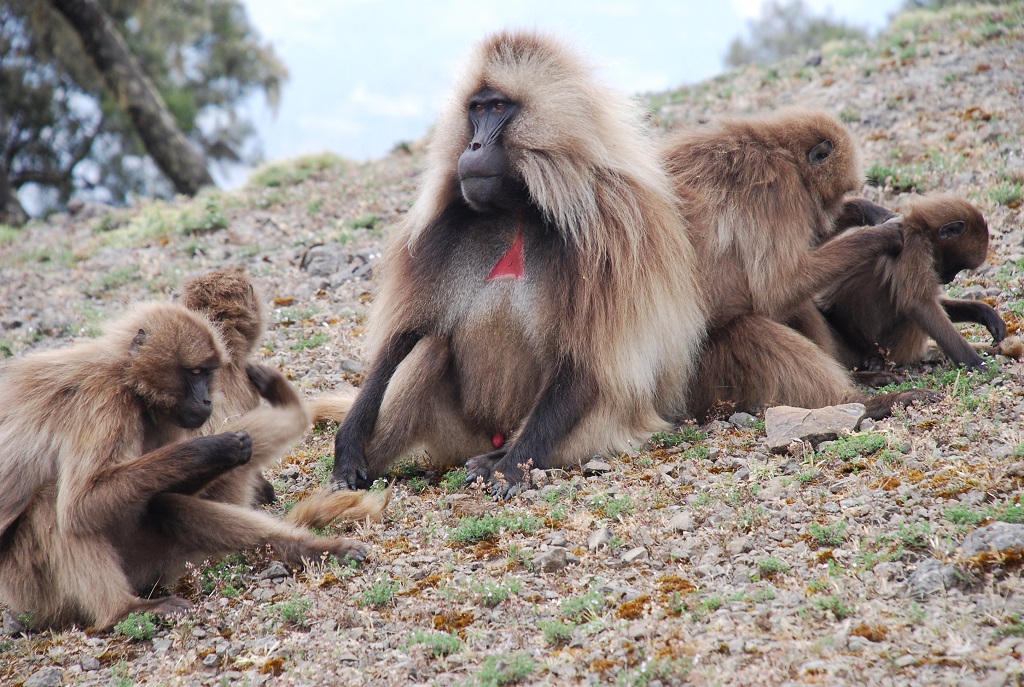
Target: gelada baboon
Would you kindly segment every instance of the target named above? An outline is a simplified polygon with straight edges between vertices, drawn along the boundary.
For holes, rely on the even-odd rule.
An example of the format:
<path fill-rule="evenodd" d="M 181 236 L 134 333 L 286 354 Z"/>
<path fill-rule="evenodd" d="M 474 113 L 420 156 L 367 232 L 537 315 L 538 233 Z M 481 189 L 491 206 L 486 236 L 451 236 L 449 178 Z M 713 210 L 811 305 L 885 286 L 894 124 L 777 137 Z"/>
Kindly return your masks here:
<path fill-rule="evenodd" d="M 876 417 L 889 411 L 893 402 L 913 400 L 914 396 L 861 398 L 845 369 L 814 341 L 828 341 L 827 325 L 813 306 L 813 296 L 866 262 L 901 250 L 903 237 L 898 226 L 884 225 L 845 235 L 817 246 L 834 231 L 835 222 L 844 211 L 844 196 L 862 186 L 860 167 L 851 137 L 838 121 L 821 111 L 792 108 L 760 116 L 724 119 L 709 125 L 675 132 L 666 140 L 663 155 L 690 223 L 702 281 L 708 297 L 710 329 L 707 346 L 691 385 L 691 410 L 700 418 L 724 405 L 753 411 L 775 403 L 815 408 L 854 400 L 866 400 L 869 415 Z M 807 337 L 785 325 L 798 316 L 806 319 Z"/>
<path fill-rule="evenodd" d="M 189 309 L 203 314 L 216 324 L 226 347 L 226 361 L 214 372 L 213 411 L 210 419 L 195 434 L 201 436 L 228 431 L 233 420 L 251 412 L 246 422 L 258 422 L 264 417 L 266 427 L 275 429 L 273 437 L 264 432 L 262 445 L 258 445 L 250 462 L 213 481 L 199 493 L 203 498 L 238 504 L 270 504 L 276 499 L 272 485 L 260 473 L 308 431 L 311 420 L 343 418 L 353 400 L 353 395 L 325 394 L 312 399 L 307 403 L 279 372 L 253 362 L 253 357 L 266 331 L 266 311 L 264 300 L 242 267 L 231 267 L 202 274 L 187 281 L 182 291 L 181 302 Z M 261 407 L 261 397 L 269 401 L 271 408 Z"/>
<path fill-rule="evenodd" d="M 906 365 L 920 361 L 925 354 L 930 336 L 954 362 L 973 368 L 983 367 L 984 361 L 956 330 L 952 322 L 974 322 L 984 325 L 997 345 L 1006 337 L 1006 326 L 997 312 L 988 304 L 978 301 L 950 299 L 944 294 L 942 286 L 951 282 L 961 270 L 978 268 L 987 257 L 989 239 L 987 223 L 979 210 L 966 201 L 947 196 L 913 198 L 902 217 L 904 244 L 900 255 L 884 255 L 858 266 L 856 271 L 838 280 L 820 294 L 817 301 L 836 337 L 838 357 L 844 365 L 871 373 L 884 369 L 884 363 Z M 880 206 L 861 219 L 891 221 L 896 216 Z M 855 234 L 864 229 L 855 229 L 843 235 Z"/>
<path fill-rule="evenodd" d="M 132 611 L 177 612 L 189 606 L 181 597 L 139 598 L 160 584 L 171 585 L 187 563 L 266 543 L 292 564 L 328 554 L 363 558 L 366 548 L 352 539 L 314 537 L 308 530 L 245 507 L 195 497 L 211 480 L 247 462 L 274 432 L 263 422 L 237 422 L 236 431 L 182 440 L 209 418 L 212 408 L 210 381 L 224 358 L 223 345 L 205 318 L 176 304 L 141 305 L 113 323 L 102 337 L 59 350 L 42 352 L 9 362 L 0 374 L 0 600 L 16 613 L 31 613 L 32 624 L 39 627 L 81 623 L 106 628 Z M 317 516 L 306 511 L 301 517 L 312 523 Z"/>
<path fill-rule="evenodd" d="M 556 40 L 531 32 L 502 32 L 480 43 L 432 137 L 423 189 L 386 252 L 370 330 L 375 338 L 372 367 L 354 406 L 336 437 L 335 485 L 366 487 L 403 453 L 422 446 L 435 461 L 467 465 L 470 480 L 482 479 L 505 495 L 524 480 L 524 470 L 571 464 L 605 452 L 627 450 L 685 410 L 685 389 L 705 330 L 702 298 L 694 277 L 693 254 L 673 193 L 633 103 L 595 83 L 588 67 Z"/>

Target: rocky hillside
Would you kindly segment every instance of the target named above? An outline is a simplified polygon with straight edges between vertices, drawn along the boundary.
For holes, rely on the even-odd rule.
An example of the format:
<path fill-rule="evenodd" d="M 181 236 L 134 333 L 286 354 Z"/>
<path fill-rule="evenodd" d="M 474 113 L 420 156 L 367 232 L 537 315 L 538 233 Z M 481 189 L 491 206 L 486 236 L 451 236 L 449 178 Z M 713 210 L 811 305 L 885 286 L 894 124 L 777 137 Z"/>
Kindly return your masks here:
<path fill-rule="evenodd" d="M 767 449 L 764 418 L 739 417 L 666 435 L 630 455 L 564 473 L 552 471 L 507 505 L 465 488 L 459 472 L 439 475 L 411 461 L 395 470 L 396 490 L 384 522 L 353 529 L 373 550 L 366 565 L 352 568 L 333 563 L 291 572 L 262 550 L 211 562 L 194 571 L 177 589 L 198 606 L 188 617 L 110 632 L 29 632 L 7 613 L 0 639 L 0 683 L 14 685 L 501 685 L 505 684 L 736 685 L 1020 685 L 1024 680 L 1024 591 L 1019 572 L 1024 555 L 1024 366 L 1001 358 L 992 373 L 967 374 L 938 359 L 908 372 L 915 384 L 940 390 L 947 398 L 836 441 L 774 454 Z M 170 203 L 146 202 L 127 210 L 87 207 L 20 230 L 0 227 L 0 358 L 95 334 L 104 319 L 135 299 L 167 298 L 187 275 L 223 265 L 246 265 L 273 304 L 272 322 L 260 355 L 308 391 L 359 381 L 364 363 L 363 337 L 374 264 L 388 230 L 412 202 L 421 149 L 413 143 L 374 163 L 356 164 L 328 155 L 268 165 L 243 190 Z M 648 96 L 655 125 L 668 126 L 793 103 L 822 107 L 842 118 L 861 141 L 871 200 L 898 208 L 912 192 L 950 192 L 976 202 L 988 218 L 993 240 L 988 265 L 957 280 L 951 291 L 994 304 L 1015 332 L 1024 314 L 1024 209 L 1024 2 L 1006 5 L 903 15 L 872 44 L 834 44 L 805 59 L 735 71 L 688 89 Z M 271 474 L 283 506 L 327 477 L 331 467 L 333 427 L 319 428 Z M 981 328 L 966 328 L 969 338 L 986 340 Z"/>

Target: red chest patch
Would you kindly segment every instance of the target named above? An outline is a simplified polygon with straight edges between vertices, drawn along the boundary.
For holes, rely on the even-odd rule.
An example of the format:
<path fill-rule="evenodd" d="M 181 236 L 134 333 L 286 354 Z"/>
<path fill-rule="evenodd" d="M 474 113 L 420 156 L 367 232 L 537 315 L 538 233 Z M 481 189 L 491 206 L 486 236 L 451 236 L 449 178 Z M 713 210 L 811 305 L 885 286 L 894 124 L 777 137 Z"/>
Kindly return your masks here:
<path fill-rule="evenodd" d="M 525 277 L 525 265 L 522 233 L 519 231 L 511 247 L 499 260 L 488 276 L 486 281 L 500 281 L 517 280 Z"/>

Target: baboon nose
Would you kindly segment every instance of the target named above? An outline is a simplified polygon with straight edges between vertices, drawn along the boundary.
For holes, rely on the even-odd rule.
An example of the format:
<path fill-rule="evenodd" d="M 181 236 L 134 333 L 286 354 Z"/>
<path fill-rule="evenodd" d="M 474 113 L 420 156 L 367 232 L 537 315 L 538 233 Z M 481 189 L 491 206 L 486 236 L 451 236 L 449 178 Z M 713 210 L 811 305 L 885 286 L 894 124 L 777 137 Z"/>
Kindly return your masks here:
<path fill-rule="evenodd" d="M 471 145 L 471 150 L 475 151 L 480 149 L 482 147 L 480 142 L 473 142 Z"/>

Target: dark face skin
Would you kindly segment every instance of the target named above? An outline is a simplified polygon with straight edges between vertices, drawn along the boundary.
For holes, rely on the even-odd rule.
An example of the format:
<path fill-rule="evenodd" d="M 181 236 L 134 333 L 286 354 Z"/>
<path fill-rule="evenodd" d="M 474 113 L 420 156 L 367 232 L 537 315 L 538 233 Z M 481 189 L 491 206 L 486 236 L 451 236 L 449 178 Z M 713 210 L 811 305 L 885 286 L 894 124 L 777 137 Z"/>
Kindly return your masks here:
<path fill-rule="evenodd" d="M 176 409 L 177 421 L 180 426 L 187 429 L 196 429 L 202 426 L 209 418 L 212 413 L 213 408 L 209 390 L 210 381 L 214 370 L 206 367 L 182 370 L 184 395 Z"/>
<path fill-rule="evenodd" d="M 987 258 L 988 234 L 987 226 L 981 223 L 957 220 L 941 226 L 937 232 L 936 268 L 943 284 L 950 284 L 961 270 L 978 268 Z"/>
<path fill-rule="evenodd" d="M 511 208 L 521 201 L 524 194 L 520 184 L 511 177 L 509 156 L 503 145 L 502 134 L 505 128 L 517 115 L 520 107 L 499 92 L 486 87 L 470 99 L 468 115 L 474 134 L 470 143 L 458 161 L 458 172 L 463 195 L 469 207 L 478 212 L 495 212 Z"/>

